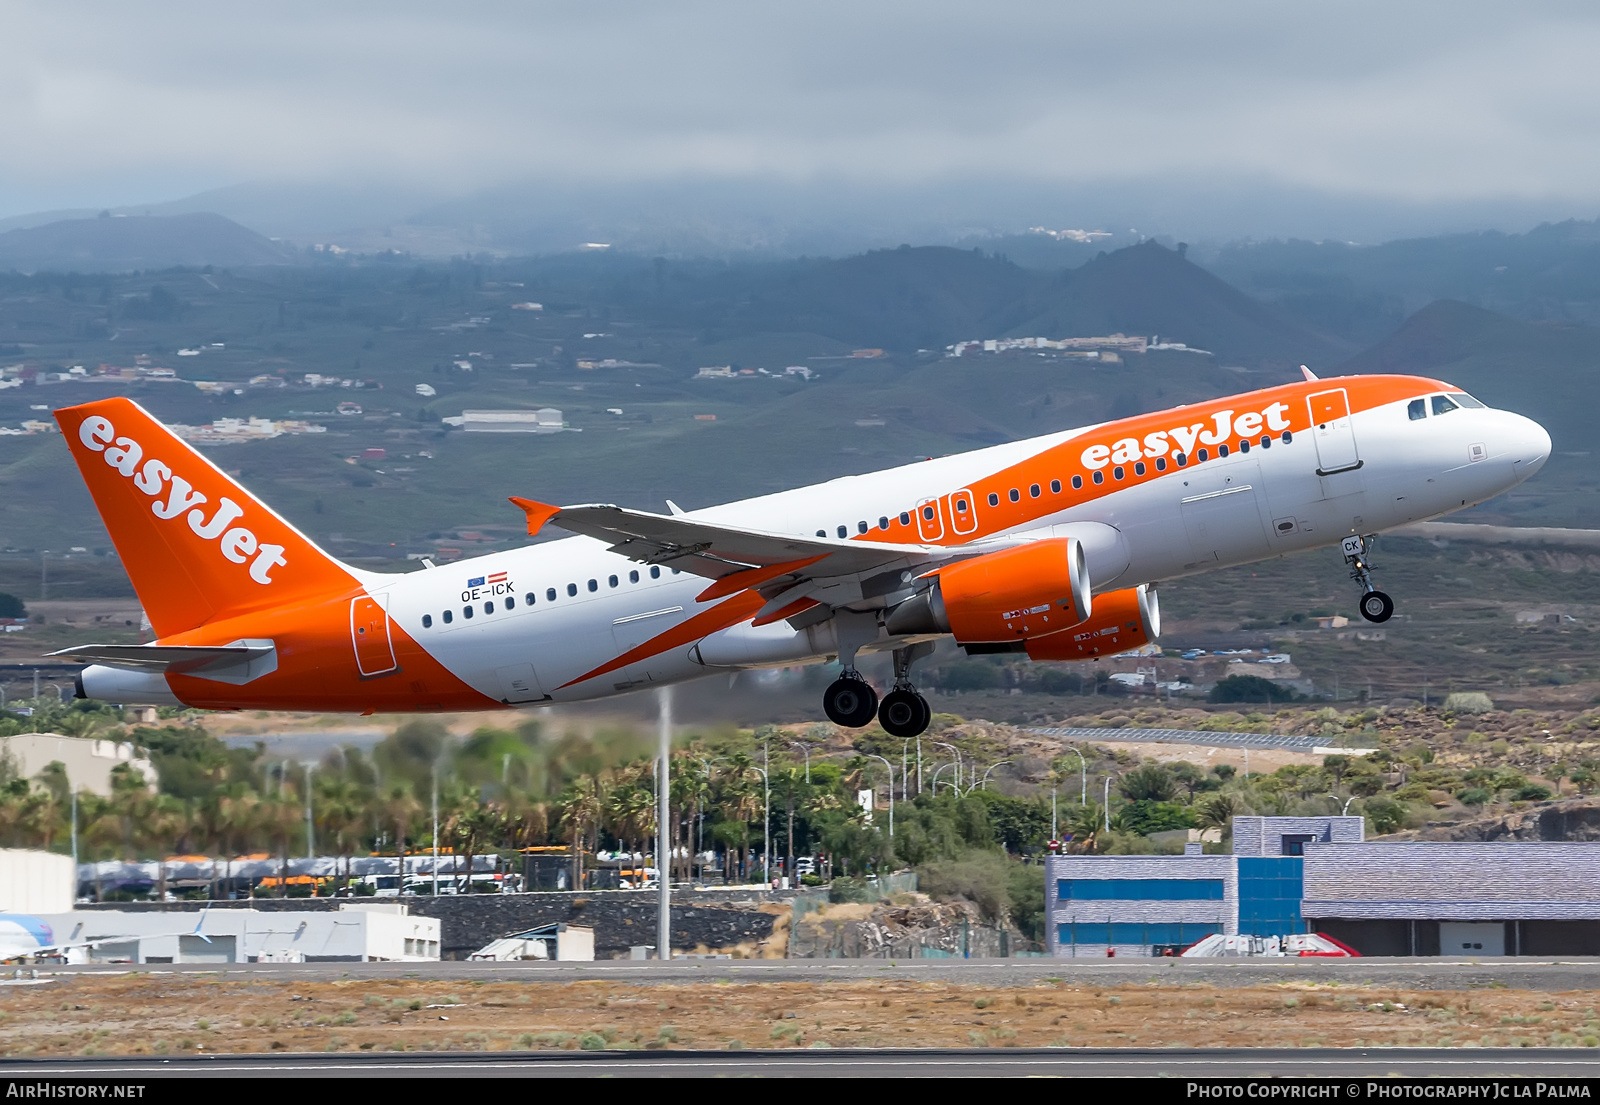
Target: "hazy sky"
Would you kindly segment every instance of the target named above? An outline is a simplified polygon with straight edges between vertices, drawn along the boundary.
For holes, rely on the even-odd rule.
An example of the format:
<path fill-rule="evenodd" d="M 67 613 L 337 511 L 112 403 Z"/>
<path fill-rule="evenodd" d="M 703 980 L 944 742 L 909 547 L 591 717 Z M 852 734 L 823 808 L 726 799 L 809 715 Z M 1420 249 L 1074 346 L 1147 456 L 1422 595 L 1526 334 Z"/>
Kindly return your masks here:
<path fill-rule="evenodd" d="M 1223 187 L 1234 181 L 1405 205 L 1531 203 L 1588 218 L 1600 213 L 1600 15 L 1594 4 L 1201 2 L 963 3 L 533 3 L 143 4 L 10 0 L 0 8 L 0 212 L 157 201 L 236 182 L 272 179 L 400 184 L 445 195 L 525 179 L 635 181 L 690 177 L 847 181 L 890 189 L 939 181 L 1184 182 Z"/>

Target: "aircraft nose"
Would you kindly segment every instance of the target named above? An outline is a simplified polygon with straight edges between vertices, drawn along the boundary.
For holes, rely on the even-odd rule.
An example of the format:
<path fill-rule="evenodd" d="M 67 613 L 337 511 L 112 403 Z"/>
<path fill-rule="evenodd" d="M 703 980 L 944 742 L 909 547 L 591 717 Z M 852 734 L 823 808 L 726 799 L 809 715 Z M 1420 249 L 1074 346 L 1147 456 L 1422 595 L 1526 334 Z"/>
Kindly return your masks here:
<path fill-rule="evenodd" d="M 1511 452 L 1514 466 L 1519 478 L 1526 479 L 1542 468 L 1551 455 L 1552 443 L 1549 434 L 1539 423 L 1520 415 L 1513 415 Z"/>

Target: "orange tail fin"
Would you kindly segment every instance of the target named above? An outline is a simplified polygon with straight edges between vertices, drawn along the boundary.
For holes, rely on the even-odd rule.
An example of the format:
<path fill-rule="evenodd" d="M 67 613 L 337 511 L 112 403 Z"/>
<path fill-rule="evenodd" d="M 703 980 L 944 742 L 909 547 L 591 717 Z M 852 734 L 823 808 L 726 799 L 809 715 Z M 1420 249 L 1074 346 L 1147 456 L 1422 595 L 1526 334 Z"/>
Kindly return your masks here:
<path fill-rule="evenodd" d="M 54 413 L 155 632 L 162 637 L 192 629 L 215 619 L 358 587 L 354 573 L 331 557 L 131 400 L 118 397 L 58 410 Z"/>

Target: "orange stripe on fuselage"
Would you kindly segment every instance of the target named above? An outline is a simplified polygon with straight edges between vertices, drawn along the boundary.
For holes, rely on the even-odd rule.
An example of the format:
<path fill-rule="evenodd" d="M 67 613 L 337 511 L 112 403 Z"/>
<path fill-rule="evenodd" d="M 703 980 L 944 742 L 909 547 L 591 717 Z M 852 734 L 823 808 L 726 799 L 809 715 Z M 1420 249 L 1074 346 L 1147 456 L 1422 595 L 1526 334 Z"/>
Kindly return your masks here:
<path fill-rule="evenodd" d="M 562 685 L 559 689 L 564 689 L 604 675 L 632 663 L 649 658 L 671 648 L 690 644 L 712 633 L 736 624 L 749 618 L 765 604 L 758 592 L 746 590 L 716 606 L 696 614 L 678 625 L 598 667 Z"/>
<path fill-rule="evenodd" d="M 169 675 L 168 683 L 181 700 L 197 708 L 324 710 L 332 712 L 398 712 L 499 709 L 503 704 L 477 691 L 447 669 L 391 618 L 388 624 L 397 669 L 370 678 L 360 675 L 351 628 L 351 601 L 367 593 L 357 588 L 319 601 L 256 611 L 161 639 L 158 643 L 169 645 L 221 645 L 244 639 L 271 639 L 276 646 L 278 669 L 241 685 L 188 675 Z"/>
<path fill-rule="evenodd" d="M 1275 439 L 1285 429 L 1297 436 L 1311 429 L 1308 396 L 1341 388 L 1347 392 L 1352 415 L 1417 395 L 1458 389 L 1439 380 L 1402 376 L 1355 376 L 1306 381 L 1133 417 L 1092 427 L 1065 441 L 979 479 L 939 493 L 935 506 L 943 513 L 943 537 L 930 543 L 919 537 L 913 505 L 907 504 L 912 524 L 904 525 L 894 516 L 887 531 L 875 529 L 851 540 L 960 546 L 998 533 L 1024 528 L 1037 521 L 1178 471 L 1173 455 L 1180 450 L 1172 430 L 1195 431 L 1187 450 L 1188 468 L 1204 463 L 1193 455 L 1202 446 L 1216 460 L 1216 445 L 1198 436 L 1216 431 L 1218 414 L 1230 411 L 1229 434 L 1222 442 L 1237 450 L 1241 435 L 1232 432 L 1238 415 L 1261 414 L 1261 428 L 1247 438 L 1255 445 L 1267 432 L 1265 410 L 1281 403 L 1276 419 L 1282 428 L 1270 432 Z M 1109 451 L 1125 441 L 1137 441 L 1141 454 L 1122 463 L 1124 478 L 1114 479 L 1115 462 L 1103 465 L 1104 484 L 1093 484 L 1094 469 L 1083 462 L 1085 452 L 1097 446 Z M 958 491 L 970 493 L 978 524 L 967 533 L 954 533 L 950 521 L 955 515 L 952 499 Z M 1154 453 L 1146 455 L 1146 440 L 1157 433 L 1166 436 L 1166 470 L 1156 471 Z M 1084 487 L 1074 490 L 1070 479 L 1080 475 Z M 1061 491 L 1050 491 L 1051 480 L 1060 480 Z M 1134 470 L 1137 463 L 1146 465 L 1143 475 Z M 1036 498 L 1030 492 L 1035 485 L 1041 492 Z M 1012 490 L 1018 492 L 1018 502 L 1010 499 Z"/>

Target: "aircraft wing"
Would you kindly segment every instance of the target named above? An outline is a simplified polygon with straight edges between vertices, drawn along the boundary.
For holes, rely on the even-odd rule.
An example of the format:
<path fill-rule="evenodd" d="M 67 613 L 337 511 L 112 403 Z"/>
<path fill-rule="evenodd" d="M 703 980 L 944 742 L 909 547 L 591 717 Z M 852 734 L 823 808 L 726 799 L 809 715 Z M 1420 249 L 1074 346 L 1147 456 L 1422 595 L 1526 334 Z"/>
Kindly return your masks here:
<path fill-rule="evenodd" d="M 857 576 L 947 557 L 949 551 L 937 546 L 805 537 L 709 523 L 678 516 L 666 516 L 601 504 L 555 507 L 520 498 L 510 500 L 527 512 L 529 534 L 535 534 L 547 523 L 610 543 L 610 550 L 646 564 L 664 564 L 715 580 L 743 576 L 741 590 L 803 571 L 806 578 Z"/>
<path fill-rule="evenodd" d="M 191 646 L 135 645 L 87 645 L 75 646 L 49 654 L 89 664 L 95 664 L 134 671 L 176 674 L 243 664 L 272 654 L 275 648 L 268 642 L 263 645 Z"/>

